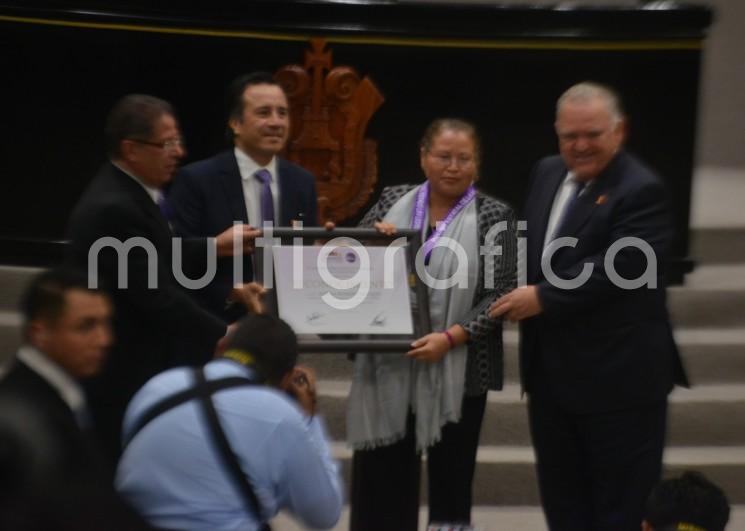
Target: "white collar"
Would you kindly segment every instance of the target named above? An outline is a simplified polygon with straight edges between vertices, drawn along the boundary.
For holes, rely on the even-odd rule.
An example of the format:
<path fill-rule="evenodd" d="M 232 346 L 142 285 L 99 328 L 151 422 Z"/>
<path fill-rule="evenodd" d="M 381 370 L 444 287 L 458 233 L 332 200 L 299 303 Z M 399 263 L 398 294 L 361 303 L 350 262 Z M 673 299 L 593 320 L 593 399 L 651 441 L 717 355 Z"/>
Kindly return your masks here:
<path fill-rule="evenodd" d="M 568 186 L 572 182 L 577 182 L 581 190 L 577 193 L 577 197 L 581 196 L 587 192 L 594 184 L 595 180 L 594 179 L 587 181 L 580 181 L 575 178 L 575 173 L 570 170 L 567 173 L 567 175 L 562 184 L 564 186 Z"/>
<path fill-rule="evenodd" d="M 154 202 L 157 204 L 159 203 L 162 196 L 162 192 L 158 189 L 149 185 L 145 184 L 142 180 L 131 173 L 120 164 L 112 160 L 111 163 L 121 171 L 130 177 L 136 182 L 142 186 Z"/>
<path fill-rule="evenodd" d="M 73 412 L 76 412 L 85 407 L 85 398 L 82 389 L 75 379 L 61 367 L 36 348 L 27 344 L 23 344 L 19 349 L 16 357 L 35 372 L 57 391 Z"/>
<path fill-rule="evenodd" d="M 271 181 L 275 181 L 277 173 L 277 158 L 275 155 L 266 166 L 259 165 L 256 161 L 238 147 L 234 147 L 234 151 L 235 155 L 242 179 L 247 180 L 251 178 L 258 170 L 263 169 L 268 170 L 271 176 Z"/>

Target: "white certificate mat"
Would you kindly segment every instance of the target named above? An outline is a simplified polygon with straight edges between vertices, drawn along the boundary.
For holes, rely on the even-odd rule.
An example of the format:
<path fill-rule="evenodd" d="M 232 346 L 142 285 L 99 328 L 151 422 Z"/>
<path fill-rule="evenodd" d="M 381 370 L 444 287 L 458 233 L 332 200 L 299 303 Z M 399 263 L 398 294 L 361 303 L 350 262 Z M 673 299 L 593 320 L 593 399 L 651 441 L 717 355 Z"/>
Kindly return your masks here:
<path fill-rule="evenodd" d="M 279 316 L 291 325 L 297 334 L 413 334 L 410 295 L 407 279 L 405 247 L 355 246 L 328 246 L 276 246 L 272 248 Z"/>

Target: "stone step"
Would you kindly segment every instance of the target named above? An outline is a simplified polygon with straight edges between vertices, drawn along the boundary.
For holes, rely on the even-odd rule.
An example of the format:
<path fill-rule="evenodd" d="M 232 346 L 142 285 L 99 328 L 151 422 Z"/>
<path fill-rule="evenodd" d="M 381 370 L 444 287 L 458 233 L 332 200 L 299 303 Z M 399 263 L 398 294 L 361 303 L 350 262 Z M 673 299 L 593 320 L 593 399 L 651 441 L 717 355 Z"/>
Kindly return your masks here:
<path fill-rule="evenodd" d="M 735 328 L 725 329 L 711 328 L 705 329 L 691 328 L 675 330 L 674 334 L 689 375 L 689 379 L 693 385 L 718 383 L 745 383 L 745 328 Z"/>
<path fill-rule="evenodd" d="M 708 264 L 700 265 L 686 276 L 684 287 L 691 288 L 706 289 L 741 290 L 745 290 L 745 262 L 741 263 L 727 264 Z M 745 238 L 745 230 L 742 235 Z"/>
<path fill-rule="evenodd" d="M 22 320 L 20 314 L 16 312 L 0 311 L 0 365 L 4 364 L 16 351 L 21 341 L 21 328 Z"/>
<path fill-rule="evenodd" d="M 699 329 L 676 329 L 675 336 L 692 382 L 699 384 L 745 382 L 745 328 Z M 352 363 L 345 354 L 322 353 L 318 354 L 302 354 L 299 362 L 314 368 L 320 377 L 327 380 L 349 380 L 352 374 Z M 505 383 L 517 383 L 519 370 L 517 356 L 518 334 L 513 326 L 504 331 L 505 353 L 504 365 Z"/>
<path fill-rule="evenodd" d="M 520 505 L 512 506 L 491 506 L 479 505 L 472 508 L 472 522 L 475 528 L 481 531 L 539 531 L 547 529 L 541 507 Z M 272 529 L 276 531 L 304 531 L 308 529 L 299 524 L 290 514 L 282 512 L 271 523 Z M 745 505 L 732 505 L 728 530 L 736 531 L 745 529 Z M 338 523 L 330 531 L 349 531 L 349 507 L 345 506 Z M 427 505 L 420 507 L 419 524 L 419 531 L 426 531 L 427 523 Z"/>
<path fill-rule="evenodd" d="M 25 290 L 32 278 L 42 270 L 41 268 L 8 266 L 0 266 L 0 310 L 16 310 L 21 296 Z"/>
<path fill-rule="evenodd" d="M 691 389 L 676 388 L 671 395 L 668 436 L 669 446 L 720 446 L 745 445 L 745 384 L 729 385 L 698 386 Z M 519 385 L 509 384 L 502 392 L 489 392 L 480 441 L 482 445 L 530 445 L 526 400 L 520 397 Z M 318 384 L 319 398 L 319 409 L 326 420 L 330 436 L 337 440 L 346 440 L 346 402 L 350 387 L 350 382 L 320 380 Z"/>
<path fill-rule="evenodd" d="M 745 328 L 734 328 L 712 329 L 679 329 L 674 332 L 692 382 L 700 384 L 745 382 Z M 321 378 L 329 380 L 350 379 L 352 372 L 352 364 L 344 354 L 321 353 L 321 354 L 301 354 L 300 363 L 313 367 Z M 20 326 L 22 321 L 21 317 L 16 311 L 0 311 L 0 364 L 5 363 L 16 350 L 21 340 Z M 518 372 L 517 349 L 518 335 L 514 327 L 504 331 L 505 349 L 504 371 L 506 383 L 518 383 Z"/>
<path fill-rule="evenodd" d="M 718 265 L 707 265 L 700 267 L 693 273 L 687 277 L 686 286 L 669 288 L 669 306 L 675 326 L 680 327 L 693 326 L 697 327 L 712 326 L 716 327 L 745 326 L 745 264 L 724 266 Z M 32 277 L 39 273 L 40 268 L 0 266 L 0 311 L 12 311 L 17 309 L 19 299 Z"/>
<path fill-rule="evenodd" d="M 533 449 L 527 446 L 482 446 L 478 449 L 476 470 L 473 489 L 473 504 L 478 505 L 504 506 L 509 505 L 539 505 L 539 499 L 535 473 L 535 460 Z M 745 446 L 734 447 L 687 447 L 667 448 L 664 455 L 665 475 L 678 475 L 686 470 L 696 470 L 704 474 L 725 491 L 731 504 L 745 504 Z M 350 485 L 351 453 L 344 443 L 336 442 L 332 444 L 332 454 L 340 462 L 345 485 Z M 422 488 L 422 502 L 426 504 L 426 488 Z M 426 482 L 426 467 L 422 467 L 422 479 Z"/>
<path fill-rule="evenodd" d="M 668 290 L 668 307 L 670 311 L 672 323 L 676 328 L 695 327 L 699 328 L 710 327 L 724 328 L 729 327 L 745 327 L 745 289 L 741 288 L 713 289 L 705 288 L 673 287 Z"/>
<path fill-rule="evenodd" d="M 714 263 L 725 264 L 741 263 L 745 262 L 745 227 L 725 227 L 721 228 L 699 228 L 691 231 L 689 243 L 690 254 L 698 264 L 710 264 Z"/>
<path fill-rule="evenodd" d="M 535 531 L 545 529 L 546 524 L 541 508 L 534 506 L 515 506 L 511 507 L 477 506 L 472 509 L 472 525 L 479 531 L 499 531 L 503 530 L 516 531 Z M 304 527 L 289 512 L 282 512 L 269 522 L 273 531 L 307 531 L 308 528 Z M 350 506 L 346 505 L 338 522 L 330 531 L 349 531 Z M 420 506 L 419 523 L 419 531 L 426 531 L 427 526 L 428 510 L 426 506 Z"/>

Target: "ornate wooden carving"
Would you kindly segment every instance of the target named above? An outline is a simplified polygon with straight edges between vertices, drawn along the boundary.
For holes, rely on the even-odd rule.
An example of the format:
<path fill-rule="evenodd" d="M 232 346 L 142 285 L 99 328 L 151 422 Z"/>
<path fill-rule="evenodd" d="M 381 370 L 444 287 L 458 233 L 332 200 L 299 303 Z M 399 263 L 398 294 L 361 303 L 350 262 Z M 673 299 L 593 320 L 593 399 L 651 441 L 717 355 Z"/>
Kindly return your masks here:
<path fill-rule="evenodd" d="M 321 38 L 310 39 L 311 50 L 306 50 L 304 66 L 290 65 L 280 68 L 274 76 L 285 90 L 290 104 L 291 132 L 286 154 L 287 158 L 311 171 L 316 176 L 321 221 L 330 220 L 337 222 L 355 215 L 367 202 L 377 181 L 377 142 L 364 137 L 370 119 L 384 101 L 382 94 L 368 77 L 361 78 L 353 68 L 345 66 L 332 67 L 332 52 L 325 50 L 326 41 Z"/>

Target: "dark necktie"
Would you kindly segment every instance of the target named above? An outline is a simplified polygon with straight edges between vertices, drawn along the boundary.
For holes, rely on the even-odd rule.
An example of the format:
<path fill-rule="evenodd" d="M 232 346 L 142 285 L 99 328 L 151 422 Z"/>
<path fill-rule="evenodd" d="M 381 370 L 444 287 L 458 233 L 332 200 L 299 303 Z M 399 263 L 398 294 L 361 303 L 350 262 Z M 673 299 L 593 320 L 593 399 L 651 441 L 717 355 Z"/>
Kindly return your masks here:
<path fill-rule="evenodd" d="M 563 209 L 558 222 L 557 222 L 551 239 L 555 239 L 562 229 L 564 224 L 565 224 L 571 210 L 574 206 L 579 196 L 585 187 L 585 183 L 572 179 L 571 184 L 573 187 Z"/>
<path fill-rule="evenodd" d="M 170 220 L 171 216 L 171 212 L 170 205 L 167 200 L 166 196 L 161 192 L 157 199 L 157 205 L 162 214 L 166 220 Z"/>
<path fill-rule="evenodd" d="M 82 432 L 83 431 L 90 431 L 92 427 L 92 421 L 89 410 L 85 404 L 83 404 L 73 411 L 76 421 Z"/>
<path fill-rule="evenodd" d="M 260 197 L 261 211 L 262 225 L 268 222 L 275 223 L 273 197 L 270 184 L 271 180 L 271 175 L 269 171 L 265 169 L 260 169 L 254 174 L 257 179 L 262 185 Z"/>

